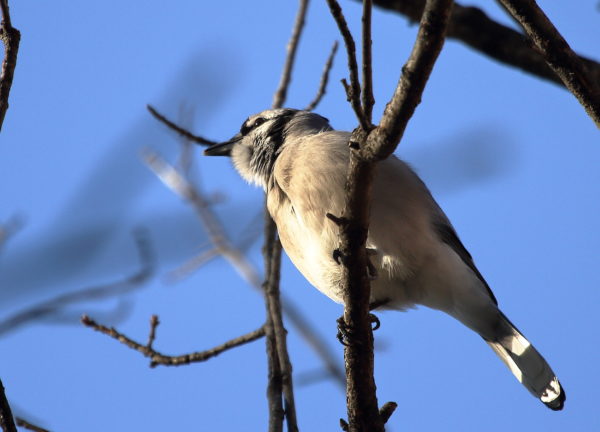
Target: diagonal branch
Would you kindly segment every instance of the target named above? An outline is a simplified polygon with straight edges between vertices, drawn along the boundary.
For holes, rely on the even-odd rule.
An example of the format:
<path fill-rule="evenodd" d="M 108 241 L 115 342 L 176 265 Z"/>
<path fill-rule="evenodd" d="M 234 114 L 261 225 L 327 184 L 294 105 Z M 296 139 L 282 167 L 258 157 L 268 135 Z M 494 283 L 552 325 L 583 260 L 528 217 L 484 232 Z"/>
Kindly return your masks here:
<path fill-rule="evenodd" d="M 290 39 L 287 45 L 287 52 L 282 74 L 280 80 L 280 82 L 273 98 L 272 108 L 281 108 L 285 102 L 293 68 L 296 56 L 296 53 L 300 38 L 304 26 L 309 0 L 300 0 L 298 10 Z"/>
<path fill-rule="evenodd" d="M 153 107 L 151 105 L 147 105 L 148 110 L 156 119 L 164 124 L 168 127 L 176 132 L 183 137 L 193 142 L 201 145 L 210 146 L 216 144 L 216 142 L 204 138 L 193 134 L 186 129 L 176 124 L 168 119 L 160 113 Z"/>
<path fill-rule="evenodd" d="M 151 347 L 159 321 L 155 315 L 151 322 L 149 340 L 146 345 L 137 342 L 118 331 L 114 328 L 105 326 L 97 323 L 86 315 L 82 315 L 81 321 L 84 325 L 104 334 L 137 351 L 151 360 L 150 366 L 155 367 L 159 365 L 168 366 L 179 366 L 199 362 L 203 362 L 224 352 L 231 349 L 248 343 L 257 340 L 265 335 L 265 330 L 263 326 L 251 332 L 230 340 L 216 347 L 207 350 L 176 356 L 171 356 L 160 353 Z"/>
<path fill-rule="evenodd" d="M 22 418 L 18 417 L 15 418 L 17 426 L 34 432 L 49 432 L 48 430 L 34 424 Z"/>
<path fill-rule="evenodd" d="M 4 432 L 17 432 L 12 413 L 11 409 L 5 394 L 5 390 L 1 380 L 0 381 L 0 429 Z"/>
<path fill-rule="evenodd" d="M 13 29 L 9 11 L 8 0 L 0 0 L 0 9 L 2 13 L 2 20 L 0 23 L 0 40 L 2 40 L 4 47 L 4 58 L 0 75 L 0 131 L 2 127 L 6 112 L 9 106 L 9 96 L 13 80 L 20 40 L 20 32 L 14 28 Z"/>
<path fill-rule="evenodd" d="M 318 90 L 316 95 L 314 99 L 303 109 L 306 111 L 313 111 L 317 107 L 325 93 L 329 78 L 329 74 L 333 65 L 333 61 L 338 48 L 338 43 L 336 40 L 333 45 L 329 56 L 325 64 L 321 77 Z"/>
<path fill-rule="evenodd" d="M 369 135 L 369 144 L 362 152 L 361 156 L 366 159 L 375 160 L 381 160 L 392 154 L 401 139 L 405 129 L 417 106 L 420 102 L 423 91 L 436 60 L 443 46 L 452 4 L 452 0 L 428 0 L 421 20 L 417 38 L 409 58 L 402 70 L 401 76 L 391 101 L 387 104 L 379 126 Z"/>
<path fill-rule="evenodd" d="M 137 289 L 143 284 L 150 279 L 154 272 L 155 262 L 155 258 L 152 249 L 144 231 L 138 230 L 134 232 L 134 238 L 139 256 L 140 264 L 140 269 L 123 280 L 110 284 L 92 287 L 71 293 L 63 294 L 16 313 L 0 322 L 0 335 L 10 331 L 29 322 L 56 315 L 67 306 L 77 303 L 117 296 Z"/>
<path fill-rule="evenodd" d="M 209 202 L 198 188 L 182 175 L 172 166 L 153 152 L 145 151 L 142 155 L 145 161 L 153 171 L 172 191 L 190 204 L 196 212 L 210 240 L 212 249 L 198 259 L 204 259 L 208 256 L 215 254 L 223 256 L 245 281 L 257 290 L 263 292 L 263 288 L 261 278 L 253 264 L 236 248 L 212 210 Z M 299 309 L 291 300 L 283 298 L 282 305 L 283 311 L 308 344 L 321 358 L 329 372 L 340 385 L 344 385 L 345 379 L 344 375 L 328 345 L 302 314 Z"/>
<path fill-rule="evenodd" d="M 345 80 L 342 81 L 346 90 L 347 97 L 363 130 L 369 130 L 371 125 L 366 117 L 362 107 L 360 95 L 361 93 L 360 84 L 358 76 L 358 66 L 356 58 L 356 48 L 355 43 L 339 4 L 336 0 L 327 0 L 331 13 L 336 23 L 343 38 L 347 53 L 349 74 L 350 76 L 350 84 L 348 85 Z"/>
<path fill-rule="evenodd" d="M 600 84 L 591 80 L 583 64 L 548 18 L 533 0 L 498 0 L 522 27 L 533 42 L 548 64 L 568 89 L 580 102 L 594 122 L 600 129 Z"/>
<path fill-rule="evenodd" d="M 446 37 L 458 40 L 475 50 L 495 60 L 556 84 L 563 86 L 563 82 L 548 65 L 542 55 L 532 47 L 530 42 L 526 36 L 489 18 L 484 11 L 476 7 L 466 7 L 455 3 L 451 15 Z M 407 17 L 414 22 L 419 22 L 425 5 L 425 0 L 374 0 L 374 4 L 381 8 L 394 11 Z M 579 60 L 585 65 L 592 82 L 600 82 L 600 63 L 579 55 Z"/>

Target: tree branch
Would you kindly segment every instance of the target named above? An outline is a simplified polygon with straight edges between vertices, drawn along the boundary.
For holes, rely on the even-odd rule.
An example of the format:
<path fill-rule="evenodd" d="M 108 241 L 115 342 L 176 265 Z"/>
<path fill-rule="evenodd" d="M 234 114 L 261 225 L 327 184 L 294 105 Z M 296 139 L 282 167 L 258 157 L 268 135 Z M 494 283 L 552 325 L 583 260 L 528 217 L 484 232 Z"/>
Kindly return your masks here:
<path fill-rule="evenodd" d="M 164 124 L 168 127 L 173 130 L 186 139 L 198 144 L 206 146 L 210 146 L 216 144 L 216 142 L 204 138 L 193 134 L 186 129 L 176 124 L 168 119 L 160 113 L 153 107 L 151 105 L 147 105 L 148 110 L 156 119 Z"/>
<path fill-rule="evenodd" d="M 151 247 L 144 231 L 138 230 L 134 232 L 134 238 L 139 256 L 140 264 L 140 269 L 125 279 L 111 284 L 97 286 L 84 289 L 80 291 L 60 295 L 19 312 L 0 322 L 0 335 L 9 332 L 26 323 L 48 317 L 56 314 L 67 306 L 72 304 L 116 296 L 137 289 L 153 275 L 155 264 L 155 258 Z"/>
<path fill-rule="evenodd" d="M 446 31 L 452 6 L 452 0 L 428 0 L 421 21 L 416 41 L 409 58 L 402 70 L 401 76 L 391 101 L 387 104 L 379 126 L 369 136 L 369 143 L 361 152 L 361 157 L 370 160 L 381 160 L 392 154 L 400 140 L 408 123 L 421 99 L 422 94 L 434 64 L 443 46 Z"/>
<path fill-rule="evenodd" d="M 16 423 L 19 427 L 35 432 L 49 432 L 48 430 L 33 424 L 30 422 L 22 418 L 16 417 Z"/>
<path fill-rule="evenodd" d="M 0 379 L 0 427 L 3 432 L 17 432 L 12 413 L 10 406 L 5 394 L 5 390 L 2 382 Z"/>
<path fill-rule="evenodd" d="M 82 315 L 81 321 L 84 325 L 108 336 L 116 340 L 132 349 L 137 351 L 151 360 L 150 367 L 155 367 L 159 365 L 170 366 L 179 366 L 197 362 L 203 362 L 224 352 L 231 349 L 259 339 L 265 335 L 265 330 L 263 326 L 251 332 L 228 341 L 218 346 L 211 349 L 182 355 L 174 356 L 165 355 L 152 348 L 152 343 L 148 343 L 143 345 L 126 336 L 112 327 L 107 327 L 96 322 L 86 315 Z M 151 320 L 151 324 L 149 342 L 153 341 L 153 335 L 159 323 L 158 318 Z"/>
<path fill-rule="evenodd" d="M 281 108 L 285 102 L 293 68 L 297 49 L 302 31 L 304 27 L 305 19 L 309 1 L 307 0 L 299 0 L 299 8 L 296 17 L 291 36 L 286 48 L 287 52 L 285 61 L 279 85 L 273 97 L 272 108 Z"/>
<path fill-rule="evenodd" d="M 20 32 L 12 26 L 9 10 L 8 0 L 0 0 L 0 9 L 2 13 L 2 20 L 0 23 L 0 40 L 2 40 L 4 47 L 4 58 L 0 75 L 0 129 L 1 131 L 6 112 L 9 106 L 9 96 L 13 80 L 20 40 Z"/>
<path fill-rule="evenodd" d="M 323 70 L 319 86 L 317 93 L 315 97 L 304 109 L 306 111 L 313 111 L 317 107 L 325 93 L 329 78 L 329 74 L 332 67 L 334 58 L 337 51 L 338 46 L 338 42 L 336 40 L 333 45 L 330 53 Z"/>
<path fill-rule="evenodd" d="M 362 104 L 365 120 L 370 127 L 372 120 L 372 112 L 375 101 L 373 94 L 372 71 L 372 51 L 371 28 L 372 0 L 364 0 L 363 3 L 362 26 L 362 70 L 363 74 L 362 97 Z"/>
<path fill-rule="evenodd" d="M 495 60 L 556 84 L 563 86 L 563 82 L 548 65 L 542 55 L 532 47 L 526 36 L 489 18 L 482 9 L 474 7 L 466 7 L 455 3 L 448 26 L 447 37 L 458 40 L 475 50 Z M 416 22 L 420 20 L 425 4 L 425 0 L 374 0 L 375 5 L 384 9 L 392 10 L 408 17 L 411 21 Z M 580 61 L 584 63 L 588 71 L 591 81 L 600 83 L 600 63 L 579 55 Z"/>
<path fill-rule="evenodd" d="M 335 253 L 340 259 L 342 267 L 342 291 L 344 295 L 344 316 L 338 322 L 345 346 L 345 357 L 347 380 L 348 431 L 384 431 L 384 417 L 392 414 L 389 405 L 381 415 L 378 409 L 374 376 L 373 336 L 371 326 L 372 318 L 369 312 L 370 286 L 367 270 L 369 264 L 366 252 L 366 244 L 370 214 L 371 188 L 376 161 L 383 159 L 391 154 L 397 145 L 410 118 L 419 102 L 426 82 L 442 47 L 453 0 L 428 0 L 424 11 L 416 41 L 411 54 L 405 66 L 391 101 L 387 105 L 380 125 L 371 131 L 360 127 L 353 132 L 350 140 L 351 154 L 346 184 L 345 206 L 341 217 L 327 215 L 338 226 L 340 233 L 339 248 Z M 339 18 L 335 18 L 339 24 L 343 21 Z M 367 43 L 371 38 L 362 38 Z M 331 4 L 335 0 L 327 0 Z"/>
<path fill-rule="evenodd" d="M 587 74 L 585 67 L 566 41 L 543 12 L 533 0 L 498 0 L 522 27 L 533 42 L 548 64 L 564 84 L 567 89 L 577 98 L 596 125 L 600 129 L 600 87 L 598 82 L 593 82 Z"/>
<path fill-rule="evenodd" d="M 255 268 L 237 248 L 232 243 L 218 219 L 212 211 L 210 203 L 204 196 L 201 190 L 155 153 L 145 150 L 142 154 L 143 159 L 166 186 L 183 199 L 189 202 L 196 212 L 210 240 L 212 249 L 201 255 L 198 259 L 203 261 L 213 255 L 222 255 L 245 281 L 257 290 L 264 292 L 260 276 Z M 327 369 L 340 385 L 345 385 L 345 376 L 328 345 L 306 319 L 295 304 L 290 300 L 284 297 L 282 301 L 282 307 L 285 314 L 304 339 L 315 351 L 321 358 Z"/>
<path fill-rule="evenodd" d="M 355 43 L 339 4 L 336 0 L 327 0 L 331 13 L 336 23 L 343 38 L 347 53 L 349 74 L 350 76 L 350 86 L 343 80 L 342 82 L 346 90 L 347 98 L 353 109 L 361 127 L 365 130 L 369 130 L 371 125 L 366 117 L 361 104 L 361 93 L 360 84 L 358 76 L 358 67 L 356 57 L 356 48 Z"/>

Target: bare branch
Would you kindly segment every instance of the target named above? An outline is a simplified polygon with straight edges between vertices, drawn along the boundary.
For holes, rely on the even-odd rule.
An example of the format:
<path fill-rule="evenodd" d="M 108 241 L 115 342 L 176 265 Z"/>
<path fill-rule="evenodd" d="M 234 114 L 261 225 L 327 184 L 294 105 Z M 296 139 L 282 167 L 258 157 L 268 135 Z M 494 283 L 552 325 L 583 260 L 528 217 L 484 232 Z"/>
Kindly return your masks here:
<path fill-rule="evenodd" d="M 526 36 L 489 18 L 484 11 L 476 7 L 466 7 L 455 3 L 452 11 L 447 33 L 447 37 L 459 40 L 473 49 L 498 61 L 548 81 L 564 86 L 563 82 L 548 65 L 541 54 L 532 47 L 530 42 Z M 406 16 L 412 21 L 418 22 L 421 18 L 426 0 L 374 0 L 375 5 L 382 8 L 395 11 Z M 579 60 L 585 64 L 592 82 L 600 82 L 600 63 L 579 55 Z"/>
<path fill-rule="evenodd" d="M 210 203 L 208 203 L 193 185 L 176 170 L 173 166 L 169 164 L 157 154 L 145 148 L 142 154 L 142 158 L 150 168 L 163 182 L 167 186 L 174 192 L 182 198 L 190 203 L 196 212 L 216 252 L 229 261 L 242 277 L 252 285 L 260 286 L 260 278 L 254 269 L 248 262 L 240 251 L 231 244 L 227 239 L 222 228 L 210 208 Z"/>
<path fill-rule="evenodd" d="M 201 191 L 185 178 L 173 167 L 153 152 L 147 151 L 142 154 L 144 160 L 161 180 L 172 190 L 183 199 L 189 202 L 196 211 L 211 242 L 212 249 L 196 257 L 197 260 L 208 260 L 212 254 L 222 255 L 246 282 L 259 291 L 263 292 L 262 280 L 256 269 L 234 245 L 227 235 L 218 219 L 211 210 L 210 204 Z M 345 385 L 345 376 L 329 346 L 304 317 L 300 311 L 291 300 L 283 298 L 283 310 L 294 327 L 298 330 L 305 340 L 316 352 L 321 358 L 332 375 L 341 386 Z"/>
<path fill-rule="evenodd" d="M 380 123 L 379 127 L 370 134 L 369 139 L 370 144 L 362 151 L 361 157 L 373 160 L 380 160 L 386 158 L 394 151 L 402 136 L 407 125 L 421 99 L 422 94 L 434 64 L 442 48 L 452 5 L 452 0 L 428 0 L 421 21 L 416 41 L 409 58 L 402 70 L 402 74 L 391 101 L 387 105 Z"/>
<path fill-rule="evenodd" d="M 340 242 L 336 255 L 342 267 L 342 288 L 344 304 L 344 316 L 338 322 L 340 333 L 343 337 L 347 382 L 348 423 L 341 422 L 342 427 L 354 432 L 371 431 L 380 432 L 384 430 L 384 419 L 378 409 L 374 376 L 373 338 L 369 302 L 370 298 L 369 265 L 366 248 L 370 214 L 371 186 L 376 162 L 390 155 L 396 147 L 408 122 L 420 100 L 426 82 L 442 46 L 452 5 L 452 0 L 428 0 L 414 47 L 391 100 L 386 107 L 381 124 L 371 131 L 360 127 L 353 132 L 349 143 L 351 154 L 346 184 L 345 206 L 342 215 L 328 215 L 329 219 L 340 228 Z M 363 42 L 369 43 L 370 38 L 364 37 Z M 335 20 L 342 24 L 342 17 Z M 328 0 L 330 7 L 334 0 Z M 339 24 L 341 31 L 345 26 Z"/>
<path fill-rule="evenodd" d="M 362 28 L 362 69 L 363 75 L 362 98 L 362 105 L 366 121 L 370 125 L 372 121 L 372 112 L 375 101 L 373 94 L 372 71 L 372 51 L 371 28 L 372 0 L 364 0 L 363 3 Z"/>
<path fill-rule="evenodd" d="M 32 321 L 50 317 L 58 314 L 66 307 L 72 304 L 111 297 L 124 294 L 139 288 L 143 284 L 150 279 L 154 272 L 155 260 L 153 252 L 146 234 L 143 230 L 135 230 L 134 236 L 140 261 L 140 268 L 137 272 L 123 280 L 110 284 L 87 288 L 80 291 L 60 295 L 52 299 L 42 302 L 35 306 L 26 309 L 11 316 L 0 323 L 0 334 L 11 331 L 24 324 Z"/>
<path fill-rule="evenodd" d="M 396 409 L 398 405 L 394 402 L 387 402 L 381 407 L 379 411 L 380 417 L 381 417 L 384 424 L 387 423 L 387 422 Z"/>
<path fill-rule="evenodd" d="M 20 40 L 20 32 L 12 26 L 9 10 L 8 0 L 0 0 L 0 9 L 2 13 L 2 20 L 0 23 L 0 40 L 2 40 L 4 47 L 4 58 L 0 75 L 0 129 L 1 131 L 5 115 L 9 106 L 9 96 L 13 80 Z"/>
<path fill-rule="evenodd" d="M 150 105 L 147 106 L 148 111 L 158 120 L 164 124 L 168 127 L 187 139 L 198 144 L 208 146 L 218 144 L 215 142 L 193 134 L 186 129 L 181 127 L 169 120 L 163 115 L 156 111 L 157 110 Z"/>
<path fill-rule="evenodd" d="M 216 249 L 210 249 L 205 251 L 198 254 L 187 261 L 174 270 L 168 273 L 164 280 L 168 283 L 173 283 L 182 279 L 186 277 L 198 269 L 212 259 L 220 255 Z"/>
<path fill-rule="evenodd" d="M 265 335 L 264 325 L 251 332 L 228 341 L 218 346 L 208 350 L 175 356 L 165 355 L 153 349 L 150 344 L 143 345 L 126 336 L 115 329 L 97 323 L 86 315 L 82 315 L 81 321 L 84 325 L 106 335 L 139 352 L 144 356 L 151 360 L 150 366 L 155 367 L 159 365 L 170 366 L 179 366 L 197 362 L 203 362 L 224 352 L 231 349 L 259 339 Z M 156 321 L 152 320 L 151 323 L 150 336 L 154 332 L 159 322 L 157 317 Z"/>
<path fill-rule="evenodd" d="M 348 99 L 353 109 L 361 127 L 365 130 L 369 130 L 371 126 L 370 122 L 366 118 L 361 105 L 360 96 L 361 91 L 358 75 L 358 67 L 356 57 L 356 48 L 355 43 L 339 4 L 336 0 L 327 0 L 331 13 L 337 24 L 344 41 L 347 53 L 348 61 L 348 66 L 350 77 L 350 85 L 344 84 Z"/>
<path fill-rule="evenodd" d="M 329 78 L 329 74 L 332 67 L 334 58 L 337 51 L 338 46 L 338 42 L 336 40 L 333 45 L 330 53 L 328 58 L 326 62 L 322 73 L 318 91 L 315 97 L 307 106 L 304 110 L 307 111 L 313 111 L 317 107 L 325 93 Z"/>
<path fill-rule="evenodd" d="M 18 417 L 16 417 L 16 423 L 19 427 L 35 432 L 49 432 L 48 430 L 33 424 L 30 422 L 22 418 Z"/>
<path fill-rule="evenodd" d="M 600 129 L 600 85 L 590 80 L 584 66 L 565 40 L 544 13 L 533 0 L 498 0 L 522 27 L 544 57 L 548 64 L 559 77 L 570 92 L 578 99 L 594 122 Z"/>
<path fill-rule="evenodd" d="M 267 394 L 269 410 L 269 432 L 281 432 L 283 428 L 283 421 L 285 417 L 285 411 L 283 405 L 282 395 L 284 391 L 283 386 L 283 375 L 278 346 L 278 334 L 274 317 L 277 313 L 275 304 L 279 297 L 281 245 L 278 240 L 276 226 L 269 214 L 265 211 L 265 239 L 263 247 L 263 254 L 266 276 L 263 286 L 267 318 L 266 331 L 266 346 L 268 365 L 268 377 Z"/>
<path fill-rule="evenodd" d="M 159 319 L 157 315 L 152 315 L 150 319 L 150 330 L 146 347 L 151 350 L 156 337 L 156 329 L 160 323 Z"/>
<path fill-rule="evenodd" d="M 307 0 L 300 0 L 299 6 L 291 37 L 287 45 L 287 54 L 279 85 L 274 95 L 273 99 L 272 108 L 281 108 L 284 104 L 286 100 L 288 87 L 291 80 L 291 76 L 296 55 L 297 48 L 304 25 L 309 1 Z"/>
<path fill-rule="evenodd" d="M 0 379 L 0 427 L 3 432 L 17 432 L 12 413 L 10 406 L 5 394 L 5 390 L 2 382 Z"/>

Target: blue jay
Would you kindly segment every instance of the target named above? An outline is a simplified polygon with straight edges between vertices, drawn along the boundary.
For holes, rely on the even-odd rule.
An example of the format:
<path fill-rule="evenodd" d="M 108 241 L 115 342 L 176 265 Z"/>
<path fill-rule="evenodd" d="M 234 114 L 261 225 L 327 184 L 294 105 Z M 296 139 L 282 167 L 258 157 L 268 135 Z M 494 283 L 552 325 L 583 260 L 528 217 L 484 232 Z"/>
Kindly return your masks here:
<path fill-rule="evenodd" d="M 367 245 L 377 276 L 371 283 L 371 302 L 383 309 L 404 310 L 419 304 L 445 312 L 479 334 L 528 390 L 552 410 L 562 410 L 566 397 L 565 392 L 546 360 L 500 310 L 496 299 L 450 222 L 425 185 L 406 163 L 392 156 L 377 164 L 372 191 L 371 217 Z M 293 263 L 311 284 L 334 301 L 343 303 L 343 296 L 340 287 L 341 269 L 331 255 L 338 245 L 338 227 L 326 217 L 327 213 L 341 215 L 344 204 L 344 191 L 350 154 L 349 143 L 351 133 L 333 130 L 326 118 L 311 112 L 291 109 L 271 109 L 249 117 L 231 140 L 206 148 L 205 154 L 211 156 L 230 156 L 237 171 L 248 182 L 261 186 L 266 191 L 268 211 L 276 223 L 283 248 Z"/>

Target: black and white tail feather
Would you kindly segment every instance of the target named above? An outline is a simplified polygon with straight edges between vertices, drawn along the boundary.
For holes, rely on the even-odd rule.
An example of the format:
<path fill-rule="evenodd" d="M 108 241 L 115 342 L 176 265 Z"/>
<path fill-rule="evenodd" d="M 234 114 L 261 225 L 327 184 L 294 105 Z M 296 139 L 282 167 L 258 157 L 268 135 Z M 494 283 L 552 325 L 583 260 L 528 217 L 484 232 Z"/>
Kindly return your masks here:
<path fill-rule="evenodd" d="M 549 408 L 555 411 L 562 410 L 566 399 L 566 394 L 559 381 L 548 363 L 529 341 L 523 335 L 507 318 L 501 313 L 498 329 L 498 337 L 494 340 L 485 340 L 506 365 L 518 380 L 537 398 Z"/>

